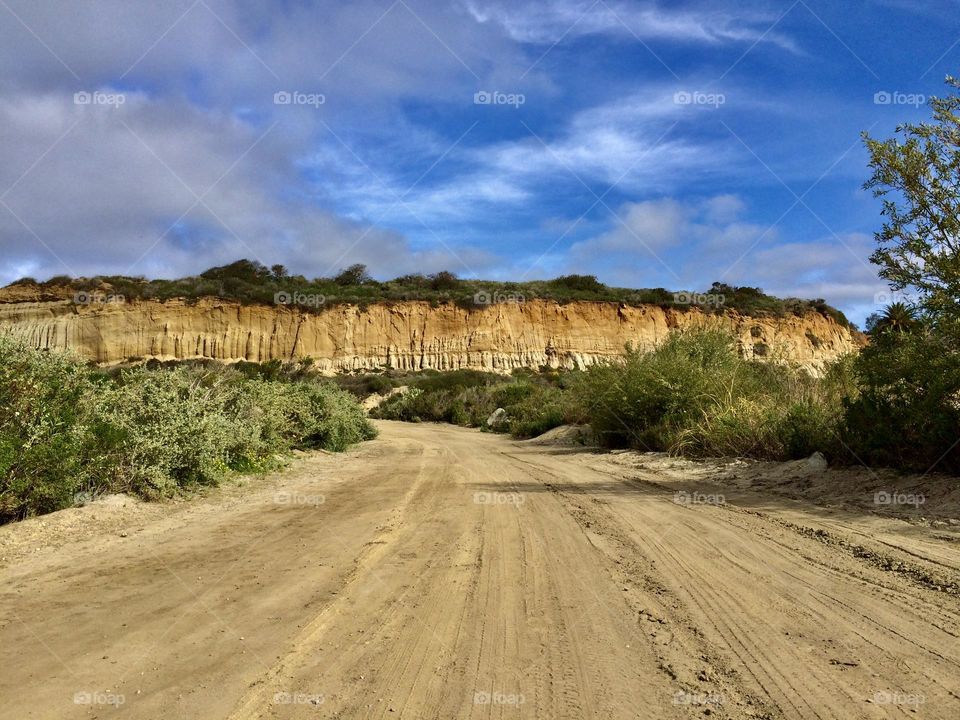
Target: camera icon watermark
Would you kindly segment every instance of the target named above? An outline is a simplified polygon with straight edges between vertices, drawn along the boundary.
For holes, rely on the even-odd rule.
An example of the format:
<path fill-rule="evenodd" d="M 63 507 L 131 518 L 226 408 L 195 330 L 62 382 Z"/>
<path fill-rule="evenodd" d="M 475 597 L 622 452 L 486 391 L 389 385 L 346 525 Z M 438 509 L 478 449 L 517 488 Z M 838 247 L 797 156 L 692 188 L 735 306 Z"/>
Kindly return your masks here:
<path fill-rule="evenodd" d="M 474 492 L 473 499 L 475 504 L 488 505 L 521 505 L 525 502 L 525 498 L 521 493 L 513 492 L 504 492 L 488 491 L 486 492 Z"/>
<path fill-rule="evenodd" d="M 326 102 L 326 98 L 324 94 L 320 93 L 307 93 L 295 90 L 293 91 L 278 91 L 274 93 L 273 99 L 274 105 L 291 105 L 308 106 L 317 109 Z"/>
<path fill-rule="evenodd" d="M 108 692 L 80 690 L 76 692 L 73 697 L 74 704 L 79 705 L 106 705 L 118 708 L 125 703 L 125 695 Z"/>
<path fill-rule="evenodd" d="M 726 103 L 726 96 L 722 93 L 708 93 L 700 91 L 690 91 L 682 90 L 675 93 L 673 97 L 673 101 L 675 105 L 682 105 L 705 106 L 717 109 Z"/>
<path fill-rule="evenodd" d="M 474 93 L 473 99 L 474 105 L 502 105 L 513 106 L 515 109 L 526 103 L 525 95 L 521 93 L 505 93 L 498 91 L 488 91 L 482 90 Z"/>
<path fill-rule="evenodd" d="M 306 494 L 294 491 L 276 491 L 273 496 L 273 503 L 278 505 L 301 506 L 318 506 L 324 504 L 326 499 L 324 494 Z"/>
<path fill-rule="evenodd" d="M 925 503 L 925 495 L 921 493 L 902 493 L 894 490 L 892 491 L 879 491 L 874 494 L 874 505 L 880 506 L 883 505 L 894 506 L 907 505 L 916 508 Z"/>
<path fill-rule="evenodd" d="M 693 505 L 722 505 L 726 504 L 725 497 L 723 494 L 707 494 L 694 491 L 679 490 L 675 492 L 673 499 L 674 504 L 690 506 Z"/>
<path fill-rule="evenodd" d="M 697 293 L 696 292 L 677 292 L 673 294 L 673 302 L 680 305 L 703 306 L 717 308 L 724 305 L 726 299 L 723 294 L 713 293 Z"/>
<path fill-rule="evenodd" d="M 117 108 L 126 103 L 126 96 L 122 93 L 111 93 L 100 91 L 80 91 L 73 94 L 73 101 L 75 105 L 83 105 L 112 106 Z"/>
<path fill-rule="evenodd" d="M 927 103 L 927 97 L 919 93 L 906 93 L 898 91 L 879 91 L 874 94 L 873 101 L 875 105 L 890 105 L 919 107 Z"/>
<path fill-rule="evenodd" d="M 286 291 L 282 290 L 274 293 L 274 303 L 278 305 L 293 305 L 317 308 L 324 305 L 326 301 L 325 295 L 319 294 L 308 294 L 295 291 Z"/>
<path fill-rule="evenodd" d="M 474 294 L 473 301 L 475 305 L 491 305 L 504 303 L 521 304 L 525 302 L 525 297 L 523 294 L 514 292 L 504 292 L 497 290 L 492 291 L 486 290 L 480 290 Z"/>
<path fill-rule="evenodd" d="M 73 294 L 73 303 L 81 305 L 116 304 L 121 304 L 127 300 L 123 294 L 105 293 L 98 291 L 79 290 Z"/>

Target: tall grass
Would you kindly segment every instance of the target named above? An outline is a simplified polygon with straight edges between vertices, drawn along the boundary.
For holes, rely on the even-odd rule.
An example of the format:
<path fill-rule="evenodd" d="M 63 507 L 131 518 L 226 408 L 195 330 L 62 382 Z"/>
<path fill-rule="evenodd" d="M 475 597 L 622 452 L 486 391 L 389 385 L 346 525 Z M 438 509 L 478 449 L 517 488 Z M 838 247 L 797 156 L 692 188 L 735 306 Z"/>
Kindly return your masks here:
<path fill-rule="evenodd" d="M 838 361 L 819 379 L 803 370 L 781 362 L 745 360 L 738 352 L 735 337 L 722 331 L 700 330 L 674 334 L 655 351 L 644 353 L 629 349 L 622 360 L 592 367 L 582 373 L 570 372 L 551 375 L 522 374 L 509 378 L 479 374 L 453 373 L 415 384 L 409 393 L 388 398 L 373 413 L 378 417 L 411 421 L 431 420 L 480 427 L 497 407 L 505 408 L 508 421 L 501 429 L 519 437 L 533 437 L 566 422 L 589 423 L 601 445 L 662 451 L 695 456 L 736 456 L 778 460 L 804 457 L 818 450 L 837 457 L 844 451 L 839 432 L 843 429 L 845 399 L 855 396 L 851 358 Z"/>
<path fill-rule="evenodd" d="M 517 437 L 533 437 L 561 424 L 578 421 L 570 412 L 572 407 L 563 388 L 569 373 L 538 373 L 518 371 L 512 377 L 469 370 L 461 370 L 442 374 L 433 374 L 404 381 L 410 386 L 409 392 L 389 397 L 370 413 L 373 417 L 413 422 L 428 421 L 449 423 L 471 427 L 484 427 L 488 417 L 498 408 L 507 409 L 508 423 L 493 429 L 513 434 Z"/>
<path fill-rule="evenodd" d="M 572 389 L 573 396 L 601 444 L 700 456 L 737 456 L 770 459 L 787 459 L 805 456 L 816 450 L 834 452 L 843 412 L 842 398 L 853 390 L 848 360 L 834 364 L 823 378 L 815 378 L 803 370 L 779 363 L 745 360 L 737 351 L 735 337 L 720 331 L 699 331 L 673 334 L 663 345 L 648 354 L 629 350 L 622 362 L 587 369 Z"/>
<path fill-rule="evenodd" d="M 70 506 L 76 494 L 124 491 L 152 498 L 172 495 L 186 488 L 215 484 L 230 472 L 262 470 L 276 463 L 278 454 L 295 447 L 339 450 L 374 435 L 374 429 L 353 397 L 330 384 L 306 379 L 293 381 L 261 379 L 229 368 L 184 367 L 161 369 L 136 368 L 111 375 L 92 369 L 70 354 L 41 352 L 0 335 L 0 522 Z"/>

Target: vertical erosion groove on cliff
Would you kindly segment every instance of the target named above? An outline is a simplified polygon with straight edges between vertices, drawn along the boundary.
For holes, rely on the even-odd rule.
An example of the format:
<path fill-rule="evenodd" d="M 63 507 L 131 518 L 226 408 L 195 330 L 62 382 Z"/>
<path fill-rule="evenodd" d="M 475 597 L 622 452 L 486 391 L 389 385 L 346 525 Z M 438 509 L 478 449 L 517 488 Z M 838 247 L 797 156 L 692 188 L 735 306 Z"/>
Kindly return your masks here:
<path fill-rule="evenodd" d="M 814 311 L 803 316 L 749 317 L 734 313 L 706 314 L 696 309 L 678 310 L 600 302 L 573 302 L 565 304 L 544 300 L 498 304 L 476 309 L 417 301 L 366 306 L 338 305 L 316 312 L 283 306 L 249 305 L 206 297 L 198 301 L 171 300 L 79 305 L 69 301 L 0 303 L 0 326 L 39 348 L 75 350 L 85 358 L 105 365 L 150 357 L 164 360 L 208 358 L 226 361 L 313 358 L 319 370 L 334 371 L 381 368 L 440 369 L 474 368 L 504 371 L 519 367 L 583 367 L 621 353 L 628 343 L 640 349 L 652 349 L 673 329 L 720 326 L 735 333 L 745 357 L 781 357 L 815 370 L 836 357 L 857 349 L 858 342 L 849 329 Z"/>

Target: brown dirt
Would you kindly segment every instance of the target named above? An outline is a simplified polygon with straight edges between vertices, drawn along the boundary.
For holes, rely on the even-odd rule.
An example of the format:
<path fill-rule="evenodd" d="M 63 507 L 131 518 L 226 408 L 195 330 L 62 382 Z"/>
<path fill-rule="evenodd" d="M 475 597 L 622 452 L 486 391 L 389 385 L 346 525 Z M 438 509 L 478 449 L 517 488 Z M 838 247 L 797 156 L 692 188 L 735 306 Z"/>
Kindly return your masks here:
<path fill-rule="evenodd" d="M 116 504 L 68 511 L 0 530 L 3 556 L 0 626 L 0 718 L 652 718 L 956 718 L 960 707 L 960 532 L 873 513 L 853 503 L 829 508 L 725 479 L 723 467 L 535 444 L 453 427 L 383 423 L 381 438 L 344 455 L 310 455 L 282 475 L 234 486 L 191 502 L 164 505 Z M 46 548 L 27 553 L 40 536 L 49 538 Z"/>

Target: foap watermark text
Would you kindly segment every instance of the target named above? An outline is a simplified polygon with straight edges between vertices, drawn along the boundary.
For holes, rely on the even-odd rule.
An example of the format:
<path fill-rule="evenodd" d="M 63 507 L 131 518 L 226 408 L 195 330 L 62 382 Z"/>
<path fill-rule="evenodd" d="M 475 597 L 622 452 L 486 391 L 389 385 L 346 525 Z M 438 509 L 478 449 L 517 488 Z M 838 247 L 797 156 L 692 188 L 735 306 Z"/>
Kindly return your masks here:
<path fill-rule="evenodd" d="M 111 106 L 117 108 L 126 103 L 126 96 L 122 93 L 117 93 L 98 91 L 80 91 L 73 94 L 74 105 Z"/>
<path fill-rule="evenodd" d="M 713 107 L 715 110 L 726 103 L 726 96 L 722 93 L 708 93 L 700 91 L 687 91 L 679 91 L 674 94 L 673 100 L 676 105 L 687 105 Z"/>
<path fill-rule="evenodd" d="M 479 305 L 489 305 L 510 303 L 517 304 L 521 304 L 525 302 L 525 295 L 514 292 L 504 292 L 497 290 L 490 291 L 486 290 L 480 290 L 473 296 L 474 304 Z"/>
<path fill-rule="evenodd" d="M 880 91 L 874 94 L 873 100 L 875 105 L 893 105 L 918 107 L 926 104 L 927 98 L 925 95 L 917 93 L 906 93 L 898 91 Z"/>
<path fill-rule="evenodd" d="M 508 492 L 486 491 L 488 492 L 478 492 L 474 493 L 474 504 L 497 505 L 521 505 L 526 501 L 522 493 Z"/>
<path fill-rule="evenodd" d="M 482 90 L 475 93 L 473 97 L 474 104 L 479 105 L 503 105 L 512 106 L 517 109 L 526 102 L 525 95 L 521 93 L 506 93 L 498 91 L 488 91 Z"/>
<path fill-rule="evenodd" d="M 679 490 L 674 493 L 673 503 L 681 505 L 721 505 L 725 504 L 725 496 L 722 494 L 707 494 L 694 491 Z"/>
<path fill-rule="evenodd" d="M 326 300 L 325 296 L 321 294 L 309 294 L 296 291 L 279 291 L 274 294 L 274 303 L 278 305 L 293 305 L 309 307 L 319 307 L 325 304 Z"/>
<path fill-rule="evenodd" d="M 273 500 L 274 504 L 282 505 L 301 506 L 318 506 L 325 503 L 325 496 L 321 494 L 306 494 L 295 491 L 277 491 L 273 496 Z"/>
<path fill-rule="evenodd" d="M 320 93 L 308 93 L 296 91 L 279 91 L 274 93 L 273 100 L 275 105 L 307 106 L 309 107 L 318 108 L 326 102 L 326 98 L 324 94 Z"/>
<path fill-rule="evenodd" d="M 879 491 L 874 494 L 874 504 L 894 506 L 905 505 L 912 506 L 916 508 L 925 503 L 925 496 L 921 493 L 906 493 L 893 490 L 888 491 Z"/>

